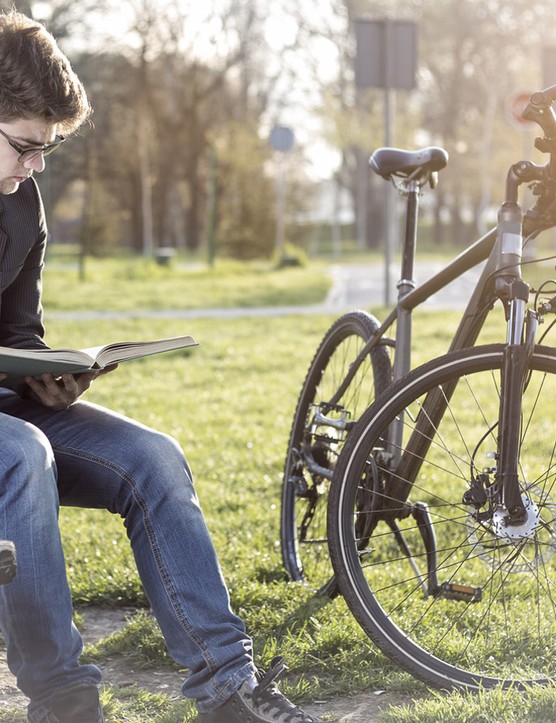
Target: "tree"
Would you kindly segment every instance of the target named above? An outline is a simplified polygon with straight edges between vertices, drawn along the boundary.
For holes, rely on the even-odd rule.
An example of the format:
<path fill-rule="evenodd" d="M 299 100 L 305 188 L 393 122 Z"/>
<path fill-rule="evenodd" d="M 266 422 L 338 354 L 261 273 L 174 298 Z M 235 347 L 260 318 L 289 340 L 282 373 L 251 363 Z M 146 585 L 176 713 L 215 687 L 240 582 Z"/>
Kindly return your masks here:
<path fill-rule="evenodd" d="M 417 24 L 419 41 L 418 87 L 413 93 L 396 93 L 395 145 L 417 147 L 428 143 L 445 146 L 450 154 L 450 164 L 441 174 L 441 182 L 435 194 L 438 242 L 442 239 L 445 225 L 439 221 L 447 215 L 451 218 L 450 238 L 459 243 L 470 241 L 489 205 L 495 183 L 496 199 L 501 201 L 506 170 L 523 152 L 518 134 L 506 124 L 504 102 L 511 90 L 525 86 L 540 88 L 540 50 L 546 28 L 552 27 L 556 16 L 556 7 L 539 0 L 421 0 L 411 3 L 397 4 L 395 18 L 413 20 Z M 337 81 L 328 85 L 324 112 L 329 121 L 328 138 L 343 149 L 342 180 L 355 194 L 357 174 L 362 175 L 369 151 L 383 143 L 381 91 L 371 90 L 357 97 L 353 83 L 354 23 L 356 18 L 380 19 L 392 15 L 391 3 L 378 0 L 331 0 L 330 6 L 340 30 L 329 20 L 327 29 L 321 22 L 318 30 L 337 46 L 340 61 Z M 373 229 L 380 218 L 380 208 L 374 207 L 371 194 Z M 367 136 L 362 138 L 355 121 L 359 117 Z"/>
<path fill-rule="evenodd" d="M 146 0 L 136 0 L 129 5 L 134 11 L 129 34 L 130 45 L 126 50 L 130 65 L 127 110 L 120 107 L 123 117 L 131 111 L 134 115 L 137 154 L 139 163 L 133 166 L 139 177 L 140 203 L 130 208 L 132 215 L 142 208 L 142 220 L 134 225 L 145 239 L 146 217 L 152 218 L 153 233 L 158 245 L 184 245 L 189 248 L 198 248 L 203 239 L 206 219 L 209 153 L 215 138 L 237 137 L 236 122 L 245 124 L 246 135 L 254 134 L 249 146 L 263 168 L 265 156 L 259 153 L 258 130 L 264 95 L 254 83 L 258 75 L 252 55 L 257 44 L 257 16 L 254 3 L 242 3 L 232 0 L 217 12 L 207 13 L 207 26 L 213 27 L 214 55 L 208 59 L 201 59 L 197 48 L 208 35 L 193 31 L 186 12 L 176 3 L 161 4 Z M 220 195 L 236 196 L 236 189 L 220 182 Z M 101 113 L 112 115 L 112 110 L 102 99 Z M 222 212 L 233 205 L 224 198 L 219 206 Z M 239 185 L 238 175 L 243 167 L 240 162 L 233 176 Z M 254 218 L 251 212 L 241 216 L 246 223 Z M 254 229 L 246 229 L 246 236 L 256 236 Z M 233 158 L 228 153 L 227 164 Z"/>

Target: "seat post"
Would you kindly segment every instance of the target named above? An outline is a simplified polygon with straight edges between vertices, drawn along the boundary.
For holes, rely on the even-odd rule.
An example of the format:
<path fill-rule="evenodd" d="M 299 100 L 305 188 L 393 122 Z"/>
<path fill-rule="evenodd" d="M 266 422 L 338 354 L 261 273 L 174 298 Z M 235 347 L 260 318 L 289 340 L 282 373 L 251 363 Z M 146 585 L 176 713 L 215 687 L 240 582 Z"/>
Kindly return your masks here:
<path fill-rule="evenodd" d="M 415 288 L 414 270 L 415 254 L 417 238 L 417 225 L 419 205 L 420 184 L 414 180 L 410 180 L 405 186 L 405 192 L 407 196 L 405 231 L 403 241 L 401 271 L 401 277 L 398 283 L 398 302 Z M 393 368 L 394 381 L 408 373 L 411 367 L 411 349 L 412 323 L 411 312 L 398 305 L 396 343 L 396 351 Z"/>
<path fill-rule="evenodd" d="M 410 181 L 407 185 L 406 192 L 407 196 L 406 209 L 405 232 L 403 241 L 401 271 L 401 277 L 398 283 L 398 299 L 400 299 L 415 287 L 414 270 L 414 266 L 417 237 L 417 225 L 419 205 L 420 184 L 416 181 Z"/>

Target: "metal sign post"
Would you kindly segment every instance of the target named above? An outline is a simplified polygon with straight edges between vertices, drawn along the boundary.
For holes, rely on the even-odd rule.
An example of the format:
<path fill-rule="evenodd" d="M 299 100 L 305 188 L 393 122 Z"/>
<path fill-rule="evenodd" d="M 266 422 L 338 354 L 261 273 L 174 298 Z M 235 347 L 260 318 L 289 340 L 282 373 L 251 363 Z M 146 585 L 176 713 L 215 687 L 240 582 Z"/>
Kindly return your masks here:
<path fill-rule="evenodd" d="M 356 54 L 355 59 L 355 85 L 362 88 L 375 87 L 384 89 L 384 106 L 385 146 L 391 146 L 393 132 L 392 91 L 396 89 L 410 90 L 414 88 L 417 62 L 417 41 L 416 24 L 409 21 L 401 21 L 389 19 L 371 20 L 360 19 L 355 21 Z M 385 256 L 385 305 L 389 305 L 391 301 L 390 272 L 393 242 L 395 234 L 395 202 L 394 189 L 388 185 L 386 193 L 386 215 L 384 248 Z M 358 212 L 367 214 L 366 206 Z"/>
<path fill-rule="evenodd" d="M 284 160 L 285 154 L 293 148 L 295 141 L 294 133 L 292 129 L 285 126 L 275 125 L 271 131 L 269 139 L 269 144 L 271 148 L 279 153 L 279 159 L 277 176 L 276 181 L 276 234 L 275 245 L 278 261 L 283 258 L 284 254 L 285 205 L 286 187 L 286 182 L 284 168 Z"/>

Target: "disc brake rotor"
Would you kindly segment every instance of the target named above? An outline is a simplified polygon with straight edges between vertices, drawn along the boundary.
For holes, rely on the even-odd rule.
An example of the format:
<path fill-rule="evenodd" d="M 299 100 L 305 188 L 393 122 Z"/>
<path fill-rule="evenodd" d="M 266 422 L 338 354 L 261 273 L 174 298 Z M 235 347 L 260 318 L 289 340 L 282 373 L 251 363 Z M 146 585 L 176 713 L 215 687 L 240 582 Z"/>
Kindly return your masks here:
<path fill-rule="evenodd" d="M 495 510 L 489 520 L 479 522 L 476 518 L 476 511 L 473 507 L 467 516 L 466 525 L 468 532 L 468 540 L 477 556 L 494 568 L 513 573 L 527 572 L 546 565 L 556 551 L 556 502 L 536 485 L 531 485 L 521 497 L 526 511 L 526 517 L 523 523 L 516 525 L 508 525 L 506 521 L 508 514 L 505 510 Z"/>

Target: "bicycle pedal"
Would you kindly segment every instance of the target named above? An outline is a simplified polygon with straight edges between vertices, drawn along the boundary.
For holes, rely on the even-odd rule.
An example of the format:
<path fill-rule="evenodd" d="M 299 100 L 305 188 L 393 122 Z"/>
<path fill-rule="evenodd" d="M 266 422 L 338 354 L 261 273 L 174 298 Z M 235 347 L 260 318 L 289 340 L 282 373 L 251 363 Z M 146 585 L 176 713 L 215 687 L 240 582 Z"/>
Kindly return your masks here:
<path fill-rule="evenodd" d="M 8 540 L 0 540 L 0 585 L 6 584 L 10 582 L 14 579 L 17 570 L 16 555 L 16 551 L 14 543 Z"/>
<path fill-rule="evenodd" d="M 460 601 L 471 603 L 476 603 L 481 601 L 482 597 L 482 592 L 481 588 L 477 588 L 451 583 L 443 583 L 434 591 L 434 597 Z"/>

